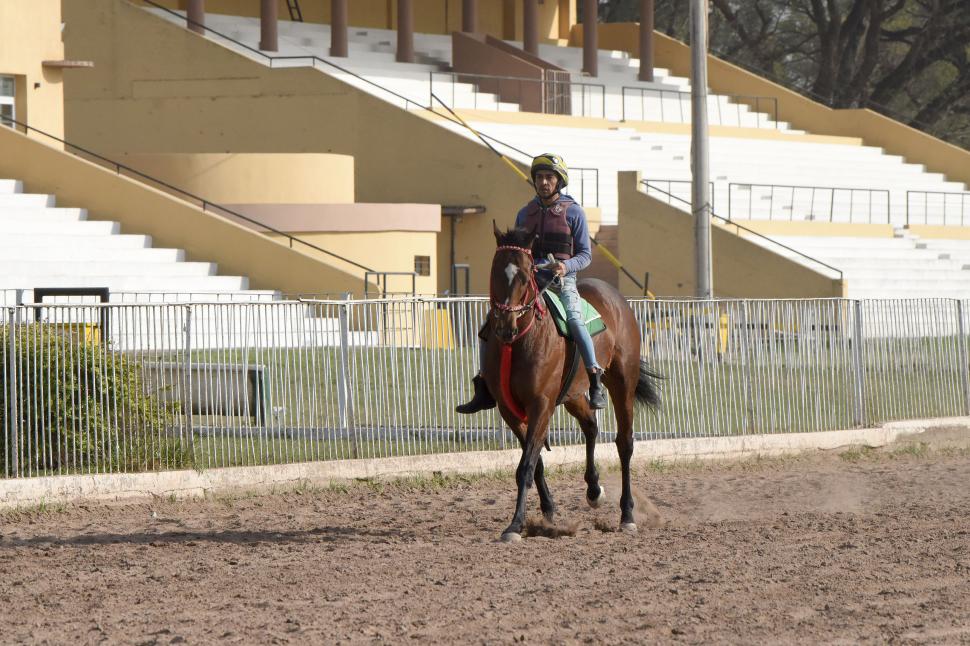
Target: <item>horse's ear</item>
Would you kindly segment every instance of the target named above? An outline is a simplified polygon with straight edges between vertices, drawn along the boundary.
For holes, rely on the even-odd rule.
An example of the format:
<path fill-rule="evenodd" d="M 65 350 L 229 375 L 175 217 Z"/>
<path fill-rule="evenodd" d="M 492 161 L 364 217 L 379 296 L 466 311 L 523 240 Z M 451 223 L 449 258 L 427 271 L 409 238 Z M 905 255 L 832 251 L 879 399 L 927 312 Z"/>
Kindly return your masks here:
<path fill-rule="evenodd" d="M 538 222 L 530 232 L 530 236 L 529 243 L 526 248 L 532 248 L 538 237 Z"/>
<path fill-rule="evenodd" d="M 496 239 L 496 243 L 498 244 L 500 239 L 502 235 L 502 233 L 498 227 L 496 222 L 493 218 L 493 232 Z"/>

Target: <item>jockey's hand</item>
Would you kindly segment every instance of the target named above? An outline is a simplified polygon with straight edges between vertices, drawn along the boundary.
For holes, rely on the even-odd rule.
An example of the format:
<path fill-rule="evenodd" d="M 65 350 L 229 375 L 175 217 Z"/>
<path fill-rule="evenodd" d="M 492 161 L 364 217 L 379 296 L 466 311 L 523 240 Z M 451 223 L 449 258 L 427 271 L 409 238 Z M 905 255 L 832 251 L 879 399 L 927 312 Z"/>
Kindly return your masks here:
<path fill-rule="evenodd" d="M 557 276 L 561 277 L 565 276 L 567 272 L 565 264 L 561 262 L 556 262 L 553 266 L 549 267 L 554 270 L 554 271 Z"/>

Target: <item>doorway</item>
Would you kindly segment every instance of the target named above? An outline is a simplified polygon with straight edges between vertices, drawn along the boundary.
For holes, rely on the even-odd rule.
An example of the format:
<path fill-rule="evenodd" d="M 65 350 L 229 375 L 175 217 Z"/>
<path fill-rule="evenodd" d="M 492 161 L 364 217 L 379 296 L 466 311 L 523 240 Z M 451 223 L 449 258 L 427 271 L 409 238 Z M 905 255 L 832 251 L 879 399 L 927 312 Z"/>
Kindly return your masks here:
<path fill-rule="evenodd" d="M 15 80 L 13 76 L 6 76 L 0 75 L 0 123 L 12 127 L 16 118 L 15 105 Z"/>

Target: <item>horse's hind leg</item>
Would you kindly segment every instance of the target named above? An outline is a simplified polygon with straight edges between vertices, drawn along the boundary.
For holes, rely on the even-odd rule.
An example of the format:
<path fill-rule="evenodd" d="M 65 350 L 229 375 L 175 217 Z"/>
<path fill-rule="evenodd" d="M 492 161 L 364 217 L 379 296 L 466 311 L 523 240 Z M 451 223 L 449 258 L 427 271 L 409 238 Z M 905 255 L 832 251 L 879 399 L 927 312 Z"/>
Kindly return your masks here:
<path fill-rule="evenodd" d="M 622 488 L 620 500 L 621 515 L 620 530 L 635 532 L 637 528 L 634 518 L 634 501 L 632 493 L 631 472 L 630 464 L 634 450 L 633 415 L 636 381 L 629 383 L 623 378 L 608 380 L 608 388 L 613 403 L 617 424 L 616 443 L 621 464 L 622 478 Z"/>
<path fill-rule="evenodd" d="M 555 516 L 556 506 L 554 502 L 544 476 L 544 465 L 541 457 L 539 457 L 535 469 L 535 481 L 540 500 L 540 508 L 544 517 L 547 521 L 552 522 Z"/>
<path fill-rule="evenodd" d="M 598 434 L 598 426 L 595 413 L 584 396 L 567 401 L 565 404 L 566 410 L 578 420 L 586 441 L 586 467 L 584 479 L 587 484 L 586 498 L 589 505 L 594 508 L 600 506 L 605 492 L 599 483 L 599 476 L 594 459 L 596 441 Z"/>

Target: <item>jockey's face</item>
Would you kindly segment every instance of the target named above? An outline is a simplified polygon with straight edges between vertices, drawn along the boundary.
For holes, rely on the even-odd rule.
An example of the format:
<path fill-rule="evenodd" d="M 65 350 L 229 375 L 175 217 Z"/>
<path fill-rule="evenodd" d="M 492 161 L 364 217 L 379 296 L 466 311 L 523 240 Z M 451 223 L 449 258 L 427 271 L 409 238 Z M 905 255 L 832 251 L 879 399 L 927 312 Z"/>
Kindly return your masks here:
<path fill-rule="evenodd" d="M 558 192 L 558 183 L 559 179 L 557 174 L 551 171 L 543 170 L 538 170 L 535 175 L 535 181 L 537 194 L 544 200 L 551 198 Z"/>

